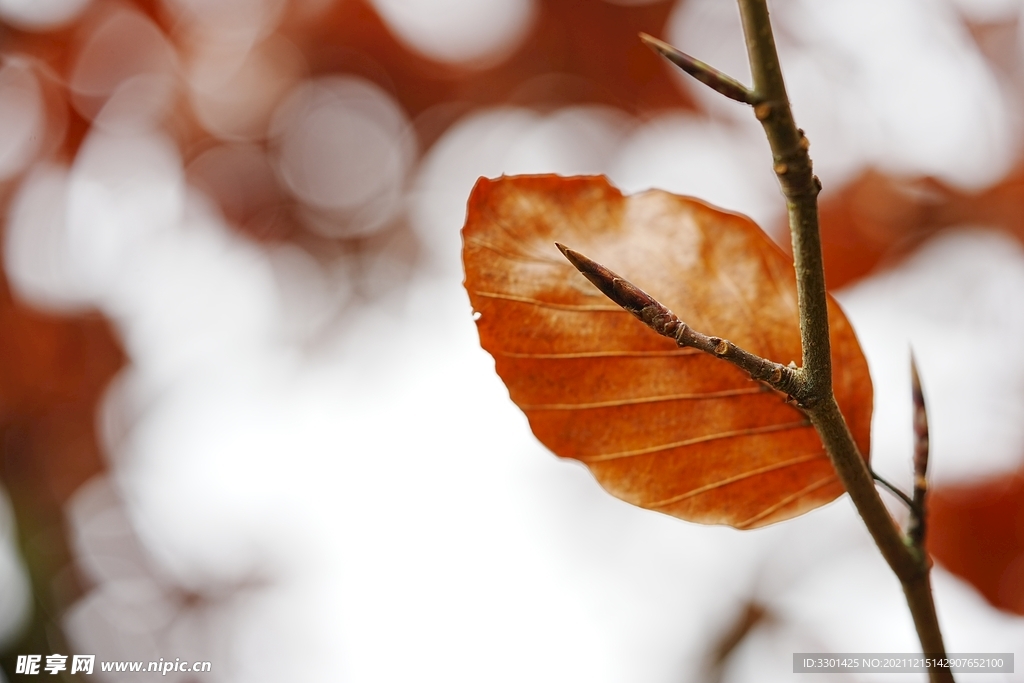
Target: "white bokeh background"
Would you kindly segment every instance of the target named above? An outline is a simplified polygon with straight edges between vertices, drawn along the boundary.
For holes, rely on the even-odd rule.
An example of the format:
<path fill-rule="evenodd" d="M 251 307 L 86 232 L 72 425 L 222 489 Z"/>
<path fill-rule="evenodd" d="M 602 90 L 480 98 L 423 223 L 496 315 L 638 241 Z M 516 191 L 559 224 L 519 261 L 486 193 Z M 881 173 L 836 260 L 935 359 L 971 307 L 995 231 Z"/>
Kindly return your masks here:
<path fill-rule="evenodd" d="M 98 309 L 112 320 L 131 360 L 107 392 L 99 416 L 110 471 L 81 488 L 67 510 L 77 561 L 95 586 L 65 617 L 75 650 L 109 660 L 210 659 L 213 672 L 179 681 L 585 681 L 596 683 L 707 681 L 713 673 L 709 652 L 752 601 L 768 611 L 721 672 L 725 681 L 791 681 L 792 652 L 914 652 L 918 645 L 901 593 L 845 498 L 792 522 L 752 532 L 696 526 L 627 505 L 604 494 L 583 467 L 556 459 L 535 441 L 478 343 L 462 281 L 459 230 L 475 178 L 517 172 L 604 173 L 627 192 L 654 187 L 695 195 L 773 226 L 784 211 L 760 132 L 740 106 L 708 100 L 706 114 L 668 112 L 641 118 L 601 104 L 540 110 L 508 105 L 476 108 L 455 121 L 430 148 L 418 149 L 407 113 L 386 90 L 352 75 L 310 76 L 295 45 L 273 34 L 285 4 L 255 0 L 207 3 L 166 0 L 164 10 L 175 19 L 175 42 L 128 7 L 106 14 L 84 44 L 68 82 L 73 105 L 94 124 L 72 161 L 46 154 L 46 140 L 62 130 L 43 113 L 43 75 L 10 59 L 0 73 L 0 173 L 22 174 L 7 218 L 5 269 L 19 297 L 50 312 Z M 773 5 L 796 109 L 826 183 L 839 183 L 869 165 L 900 173 L 932 174 L 963 187 L 980 187 L 1002 176 L 1017 156 L 1019 120 L 1012 95 L 966 40 L 957 13 L 1019 14 L 1020 2 L 779 2 Z M 930 407 L 935 482 L 962 482 L 1017 470 L 1024 441 L 1024 360 L 977 348 L 1016 348 L 1023 331 L 1024 249 L 1002 234 L 965 226 L 934 237 L 900 265 L 838 294 L 868 355 L 876 389 L 873 458 L 878 471 L 905 488 L 910 480 L 909 348 L 918 355 Z M 214 180 L 255 154 L 266 186 L 280 184 L 310 232 L 322 238 L 368 237 L 405 222 L 423 250 L 393 288 L 386 263 L 356 278 L 345 259 L 317 259 L 292 244 L 259 244 L 240 235 L 196 176 Z M 475 70 L 507 57 L 526 38 L 541 4 L 524 0 L 431 3 L 381 0 L 372 3 L 398 40 L 433 62 Z M 1024 620 L 993 609 L 971 587 L 937 567 L 935 581 L 939 614 L 952 652 L 1024 652 Z M 668 38 L 703 59 L 744 76 L 735 6 L 720 0 L 686 0 L 673 9 Z M 42 30 L 72 20 L 87 2 L 0 2 L 0 18 Z M 187 167 L 169 110 L 183 101 L 218 144 Z M 3 520 L 6 553 L 0 554 L 0 613 L 24 615 L 27 588 Z M 108 54 L 104 40 L 127 53 L 112 71 L 94 65 Z M 368 304 L 357 293 L 366 286 L 383 291 Z M 976 679 L 994 683 L 1020 676 L 989 674 Z"/>

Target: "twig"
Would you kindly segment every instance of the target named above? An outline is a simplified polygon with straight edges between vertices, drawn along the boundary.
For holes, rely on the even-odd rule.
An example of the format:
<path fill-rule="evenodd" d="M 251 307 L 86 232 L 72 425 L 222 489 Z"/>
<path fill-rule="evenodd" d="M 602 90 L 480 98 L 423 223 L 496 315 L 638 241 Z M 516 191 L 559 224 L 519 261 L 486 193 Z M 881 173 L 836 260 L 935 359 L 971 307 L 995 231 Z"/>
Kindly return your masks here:
<path fill-rule="evenodd" d="M 929 435 L 926 408 L 915 359 L 911 352 L 911 369 L 913 404 L 914 410 L 913 418 L 914 440 L 914 480 L 913 501 L 908 529 L 908 535 L 915 548 L 926 558 L 925 552 L 926 516 L 927 474 L 929 451 Z"/>
<path fill-rule="evenodd" d="M 889 482 L 872 469 L 872 477 L 886 489 L 905 504 L 912 510 L 914 509 L 914 503 L 910 496 L 905 493 Z"/>
<path fill-rule="evenodd" d="M 744 104 L 756 104 L 757 100 L 753 92 L 734 79 L 712 67 L 680 51 L 674 47 L 645 33 L 640 33 L 640 39 L 649 47 L 698 80 L 724 96 Z"/>
<path fill-rule="evenodd" d="M 692 329 L 662 304 L 645 292 L 609 269 L 578 252 L 556 243 L 563 255 L 592 283 L 610 299 L 660 334 L 674 339 L 679 346 L 694 348 L 727 361 L 748 373 L 752 379 L 764 382 L 773 388 L 795 398 L 799 405 L 799 396 L 795 395 L 798 385 L 795 370 L 751 353 L 724 339 L 705 335 Z"/>
<path fill-rule="evenodd" d="M 833 394 L 828 312 L 818 220 L 817 196 L 822 186 L 812 171 L 807 138 L 795 124 L 781 70 L 765 0 L 738 0 L 753 80 L 754 114 L 763 126 L 773 154 L 773 167 L 787 202 L 796 273 L 803 366 L 794 371 L 796 390 L 839 476 L 885 560 L 901 582 L 925 654 L 943 656 L 945 650 L 933 602 L 927 557 L 920 549 L 906 542 L 881 500 L 873 478 L 850 433 Z M 949 670 L 933 668 L 928 672 L 933 683 L 954 681 Z"/>

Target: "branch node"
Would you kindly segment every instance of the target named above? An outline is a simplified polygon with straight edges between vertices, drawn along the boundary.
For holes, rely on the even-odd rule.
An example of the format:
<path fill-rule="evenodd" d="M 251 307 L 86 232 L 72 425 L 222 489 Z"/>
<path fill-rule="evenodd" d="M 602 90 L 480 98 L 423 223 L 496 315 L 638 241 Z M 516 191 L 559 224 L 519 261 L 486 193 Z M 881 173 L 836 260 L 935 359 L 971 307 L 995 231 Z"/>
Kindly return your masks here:
<path fill-rule="evenodd" d="M 674 337 L 676 329 L 681 322 L 674 314 L 658 302 L 655 302 L 643 308 L 638 318 L 661 335 L 666 336 Z M 619 279 L 618 281 L 635 288 L 632 284 L 627 281 Z"/>
<path fill-rule="evenodd" d="M 754 114 L 758 121 L 764 121 L 770 117 L 773 108 L 771 102 L 761 102 L 754 106 Z"/>

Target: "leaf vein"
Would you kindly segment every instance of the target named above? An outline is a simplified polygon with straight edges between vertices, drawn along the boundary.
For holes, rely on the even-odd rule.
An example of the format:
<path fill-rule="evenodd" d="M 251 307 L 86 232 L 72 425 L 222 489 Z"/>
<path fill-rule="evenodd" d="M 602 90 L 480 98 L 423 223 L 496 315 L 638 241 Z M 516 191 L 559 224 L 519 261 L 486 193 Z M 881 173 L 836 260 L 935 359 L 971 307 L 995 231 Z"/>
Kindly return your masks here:
<path fill-rule="evenodd" d="M 723 479 L 671 497 L 663 500 L 643 504 L 645 508 L 655 509 L 665 507 L 718 488 L 766 473 L 783 469 L 822 458 L 824 454 L 820 452 L 802 456 L 778 463 L 774 463 Z"/>
<path fill-rule="evenodd" d="M 783 499 L 774 505 L 762 511 L 753 517 L 736 525 L 736 529 L 743 529 L 748 528 L 760 520 L 792 502 L 809 494 L 835 480 L 837 476 L 833 474 L 808 486 L 801 490 Z"/>
<path fill-rule="evenodd" d="M 712 441 L 747 436 L 811 427 L 810 422 L 804 420 L 799 422 L 778 424 L 729 431 L 706 435 L 676 442 L 615 453 L 584 456 L 577 458 L 586 463 L 607 461 L 632 457 L 675 449 Z"/>
<path fill-rule="evenodd" d="M 558 353 L 522 353 L 498 351 L 497 355 L 514 358 L 535 359 L 571 359 L 617 357 L 666 357 L 700 355 L 705 353 L 699 349 L 689 348 L 684 349 L 640 351 L 602 351 Z"/>
<path fill-rule="evenodd" d="M 595 304 L 567 304 L 545 301 L 533 298 L 502 293 L 475 291 L 472 293 L 485 298 L 497 299 L 529 304 L 537 306 L 564 310 L 586 312 L 623 312 L 622 308 L 615 305 Z"/>
<path fill-rule="evenodd" d="M 747 395 L 764 393 L 760 387 L 743 388 L 701 393 L 693 393 L 658 396 L 649 396 L 590 403 L 570 404 L 552 404 L 520 405 L 520 409 L 539 411 L 543 410 L 554 411 L 581 410 L 623 406 L 661 402 L 688 400 L 699 400 L 725 398 Z"/>
<path fill-rule="evenodd" d="M 492 251 L 496 254 L 509 260 L 543 264 L 544 265 L 560 267 L 565 264 L 564 259 L 560 259 L 553 257 L 509 251 L 502 247 L 496 244 L 483 239 L 477 236 L 466 239 L 467 244 Z"/>

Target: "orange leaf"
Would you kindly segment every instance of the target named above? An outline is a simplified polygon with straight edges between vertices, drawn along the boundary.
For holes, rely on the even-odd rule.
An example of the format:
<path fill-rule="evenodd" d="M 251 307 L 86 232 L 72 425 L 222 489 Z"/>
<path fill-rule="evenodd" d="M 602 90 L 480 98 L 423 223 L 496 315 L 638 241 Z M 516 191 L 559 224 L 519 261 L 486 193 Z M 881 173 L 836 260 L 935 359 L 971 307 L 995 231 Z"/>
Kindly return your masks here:
<path fill-rule="evenodd" d="M 801 359 L 794 274 L 791 261 L 747 218 L 722 211 L 694 199 L 653 190 L 626 198 L 603 177 L 565 178 L 549 175 L 480 179 L 471 194 L 463 236 L 466 285 L 475 312 L 482 346 L 491 353 L 514 402 L 525 412 L 538 439 L 558 455 L 584 461 L 605 489 L 627 502 L 692 521 L 752 528 L 793 517 L 835 499 L 844 491 L 807 416 L 781 394 L 757 382 L 732 365 L 695 350 L 678 348 L 608 300 L 561 256 L 553 242 L 564 243 L 617 272 L 662 302 L 695 330 L 727 339 L 758 355 L 784 364 Z M 867 366 L 853 331 L 837 304 L 829 299 L 835 394 L 861 452 L 868 453 L 872 392 Z"/>

